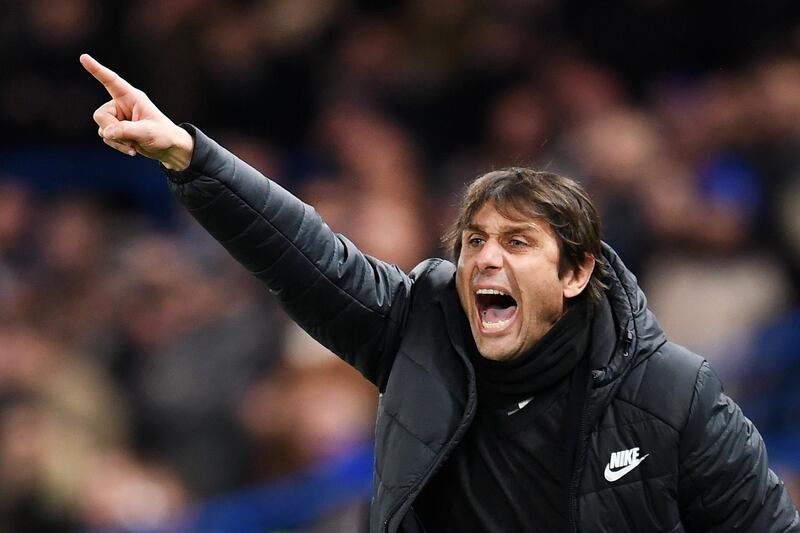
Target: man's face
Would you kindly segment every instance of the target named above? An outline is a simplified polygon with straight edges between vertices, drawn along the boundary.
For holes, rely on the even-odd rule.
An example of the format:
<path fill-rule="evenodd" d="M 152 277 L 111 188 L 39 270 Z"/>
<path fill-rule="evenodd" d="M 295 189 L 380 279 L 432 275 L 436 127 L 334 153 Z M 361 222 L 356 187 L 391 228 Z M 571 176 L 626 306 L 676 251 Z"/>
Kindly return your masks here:
<path fill-rule="evenodd" d="M 457 267 L 456 282 L 459 298 L 466 314 L 478 349 L 482 356 L 494 360 L 510 360 L 528 351 L 564 313 L 565 297 L 574 296 L 574 276 L 568 275 L 558 278 L 559 246 L 552 228 L 543 220 L 517 217 L 513 220 L 502 216 L 491 203 L 486 203 L 476 214 L 462 236 L 462 248 Z"/>

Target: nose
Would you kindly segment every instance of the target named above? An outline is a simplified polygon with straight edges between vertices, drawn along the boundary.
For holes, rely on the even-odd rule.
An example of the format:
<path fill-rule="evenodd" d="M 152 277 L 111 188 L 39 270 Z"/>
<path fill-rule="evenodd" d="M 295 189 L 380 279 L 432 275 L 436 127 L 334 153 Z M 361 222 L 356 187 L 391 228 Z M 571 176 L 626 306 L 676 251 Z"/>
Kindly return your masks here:
<path fill-rule="evenodd" d="M 476 265 L 480 271 L 490 271 L 499 270 L 502 268 L 503 262 L 502 249 L 497 243 L 492 240 L 488 240 L 481 248 L 476 259 Z"/>

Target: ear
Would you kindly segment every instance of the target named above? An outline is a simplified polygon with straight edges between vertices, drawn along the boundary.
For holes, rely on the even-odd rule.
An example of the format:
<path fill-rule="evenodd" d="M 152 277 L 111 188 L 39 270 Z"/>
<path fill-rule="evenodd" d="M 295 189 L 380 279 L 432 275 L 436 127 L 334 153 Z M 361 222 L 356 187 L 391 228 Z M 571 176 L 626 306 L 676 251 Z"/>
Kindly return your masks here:
<path fill-rule="evenodd" d="M 574 269 L 568 271 L 562 278 L 563 292 L 564 298 L 572 298 L 581 294 L 589 282 L 595 265 L 595 257 L 591 254 L 586 254 L 582 263 Z"/>

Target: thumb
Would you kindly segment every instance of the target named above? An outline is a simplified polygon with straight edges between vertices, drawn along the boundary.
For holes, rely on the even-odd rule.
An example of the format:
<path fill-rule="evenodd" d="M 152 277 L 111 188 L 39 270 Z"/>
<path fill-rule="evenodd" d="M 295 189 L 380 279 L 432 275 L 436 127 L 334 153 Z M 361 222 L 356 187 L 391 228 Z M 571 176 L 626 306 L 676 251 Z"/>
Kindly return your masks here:
<path fill-rule="evenodd" d="M 153 134 L 151 124 L 147 121 L 126 121 L 120 121 L 107 127 L 103 131 L 103 137 L 108 140 L 126 142 L 143 143 L 152 138 Z"/>

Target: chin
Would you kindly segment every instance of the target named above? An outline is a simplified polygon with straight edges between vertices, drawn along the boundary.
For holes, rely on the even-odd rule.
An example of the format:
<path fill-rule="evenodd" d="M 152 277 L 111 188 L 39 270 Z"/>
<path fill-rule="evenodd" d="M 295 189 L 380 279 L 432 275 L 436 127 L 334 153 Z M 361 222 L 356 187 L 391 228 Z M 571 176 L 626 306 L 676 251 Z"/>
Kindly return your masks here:
<path fill-rule="evenodd" d="M 493 343 L 486 343 L 476 342 L 478 350 L 481 356 L 487 359 L 497 361 L 504 361 L 513 359 L 518 355 L 518 351 L 510 347 L 498 346 Z"/>

